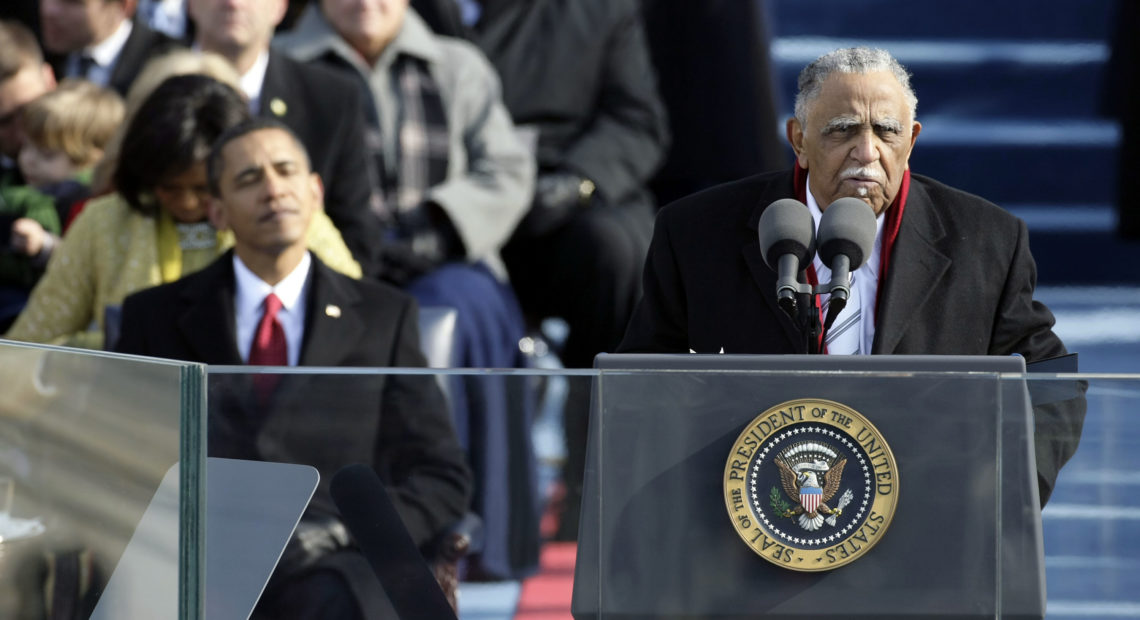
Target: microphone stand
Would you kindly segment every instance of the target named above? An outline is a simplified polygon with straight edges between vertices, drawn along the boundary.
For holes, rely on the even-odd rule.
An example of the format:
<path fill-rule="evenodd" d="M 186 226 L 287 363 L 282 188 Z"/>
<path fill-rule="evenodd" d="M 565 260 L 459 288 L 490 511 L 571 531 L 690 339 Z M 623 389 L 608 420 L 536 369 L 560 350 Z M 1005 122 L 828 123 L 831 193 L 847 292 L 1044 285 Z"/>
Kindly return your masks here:
<path fill-rule="evenodd" d="M 829 316 L 826 327 L 821 322 L 820 310 L 815 301 L 819 294 L 830 293 L 834 295 L 834 282 L 814 286 L 807 284 L 806 271 L 801 271 L 798 280 L 795 296 L 796 302 L 794 306 L 790 308 L 782 303 L 781 307 L 797 325 L 804 336 L 805 349 L 809 355 L 823 354 L 820 336 L 822 331 L 829 327 L 835 316 Z M 834 314 L 837 315 L 843 306 L 839 306 Z M 806 308 L 806 312 L 800 312 L 799 308 Z M 849 280 L 845 285 L 849 287 Z M 846 299 L 842 300 L 845 306 Z M 836 299 L 833 303 L 841 301 Z"/>
<path fill-rule="evenodd" d="M 813 291 L 804 295 L 800 302 L 808 310 L 799 316 L 799 331 L 804 334 L 805 348 L 810 357 L 822 353 L 820 346 L 820 306 L 815 304 L 815 296 L 820 293 Z"/>
<path fill-rule="evenodd" d="M 819 308 L 816 302 L 816 298 L 819 292 L 814 290 L 808 295 L 807 306 L 808 310 L 804 330 L 807 338 L 808 344 L 807 350 L 809 354 L 822 354 L 820 335 L 821 328 Z"/>
<path fill-rule="evenodd" d="M 821 330 L 820 316 L 819 309 L 816 303 L 816 296 L 822 292 L 827 292 L 828 288 L 807 284 L 806 271 L 801 271 L 796 284 L 795 299 L 796 303 L 790 306 L 781 302 L 780 306 L 796 325 L 804 336 L 805 351 L 809 354 L 821 354 L 821 350 L 819 337 Z M 807 311 L 800 311 L 801 307 Z"/>

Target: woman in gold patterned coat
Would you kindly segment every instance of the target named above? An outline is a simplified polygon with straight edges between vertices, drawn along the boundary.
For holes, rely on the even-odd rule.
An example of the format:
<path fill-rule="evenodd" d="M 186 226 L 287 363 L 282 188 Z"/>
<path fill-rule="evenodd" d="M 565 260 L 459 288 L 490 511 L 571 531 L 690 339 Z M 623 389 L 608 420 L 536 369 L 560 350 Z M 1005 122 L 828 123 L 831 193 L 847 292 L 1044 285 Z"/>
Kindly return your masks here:
<path fill-rule="evenodd" d="M 131 292 L 173 280 L 206 266 L 233 244 L 231 234 L 214 230 L 207 220 L 208 195 L 205 160 L 211 144 L 224 130 L 249 116 L 248 102 L 231 87 L 205 75 L 182 75 L 166 80 L 144 101 L 126 127 L 112 179 L 117 192 L 91 201 L 73 222 L 22 313 L 5 338 L 92 348 L 103 348 L 104 312 L 108 306 L 117 306 Z M 331 221 L 322 213 L 309 229 L 309 246 L 323 262 L 347 275 L 360 278 L 360 269 Z"/>

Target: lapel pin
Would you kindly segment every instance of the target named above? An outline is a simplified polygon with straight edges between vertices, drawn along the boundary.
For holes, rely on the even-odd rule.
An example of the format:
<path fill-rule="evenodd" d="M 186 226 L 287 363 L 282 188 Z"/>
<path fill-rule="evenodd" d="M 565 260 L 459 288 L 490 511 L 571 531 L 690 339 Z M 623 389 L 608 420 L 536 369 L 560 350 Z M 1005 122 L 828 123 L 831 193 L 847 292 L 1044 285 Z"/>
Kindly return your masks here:
<path fill-rule="evenodd" d="M 270 102 L 270 110 L 275 116 L 284 117 L 287 111 L 287 106 L 285 102 L 279 98 L 273 98 Z"/>
<path fill-rule="evenodd" d="M 339 306 L 330 304 L 325 307 L 325 314 L 332 318 L 339 318 L 341 315 L 341 310 Z"/>

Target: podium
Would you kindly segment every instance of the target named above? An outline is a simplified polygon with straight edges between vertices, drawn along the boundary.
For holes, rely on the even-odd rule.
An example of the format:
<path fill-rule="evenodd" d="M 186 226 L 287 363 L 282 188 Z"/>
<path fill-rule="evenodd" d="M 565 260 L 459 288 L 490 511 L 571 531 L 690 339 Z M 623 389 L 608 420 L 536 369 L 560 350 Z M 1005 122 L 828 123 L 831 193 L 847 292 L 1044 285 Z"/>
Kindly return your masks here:
<path fill-rule="evenodd" d="M 594 390 L 572 610 L 576 618 L 995 618 L 1043 618 L 1045 606 L 1044 564 L 1031 405 L 1020 357 L 615 355 L 597 358 L 600 373 Z M 793 570 L 751 548 L 736 529 L 725 482 L 736 442 L 769 408 L 798 399 L 825 399 L 859 411 L 881 434 L 895 461 L 895 506 L 887 524 L 857 559 L 832 570 Z M 751 507 L 743 513 L 756 520 L 764 516 Z"/>

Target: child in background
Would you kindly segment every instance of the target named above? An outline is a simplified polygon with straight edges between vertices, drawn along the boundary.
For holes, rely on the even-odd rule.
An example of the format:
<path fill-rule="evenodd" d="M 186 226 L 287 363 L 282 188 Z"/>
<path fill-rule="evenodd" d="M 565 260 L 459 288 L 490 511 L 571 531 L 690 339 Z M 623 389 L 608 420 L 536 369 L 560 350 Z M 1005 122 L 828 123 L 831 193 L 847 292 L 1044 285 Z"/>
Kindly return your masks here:
<path fill-rule="evenodd" d="M 9 326 L 22 309 L 30 293 L 46 266 L 46 256 L 41 256 L 43 248 L 29 248 L 16 230 L 22 230 L 23 222 L 31 222 L 40 232 L 40 237 L 49 238 L 51 233 L 59 233 L 59 223 L 52 199 L 29 186 L 10 186 L 0 188 L 0 330 Z"/>
<path fill-rule="evenodd" d="M 26 139 L 17 161 L 27 183 L 52 199 L 59 223 L 66 223 L 71 207 L 76 203 L 89 197 L 92 169 L 102 156 L 105 148 L 123 119 L 124 107 L 121 97 L 113 91 L 84 80 L 64 80 L 55 90 L 45 94 L 25 106 L 20 121 Z M 47 230 L 43 223 L 30 216 L 13 222 L 10 246 L 45 263 L 55 243 L 59 229 Z"/>
<path fill-rule="evenodd" d="M 22 110 L 19 123 L 27 139 L 19 154 L 18 163 L 28 185 L 0 189 L 0 332 L 6 330 L 25 305 L 28 295 L 42 274 L 61 231 L 61 223 L 74 203 L 87 197 L 92 168 L 102 155 L 105 145 L 123 119 L 123 102 L 116 93 L 82 80 L 68 80 L 52 91 L 27 104 Z"/>
<path fill-rule="evenodd" d="M 29 186 L 7 186 L 0 189 L 0 329 L 6 329 L 15 319 L 23 308 L 32 289 L 42 274 L 47 261 L 40 248 L 29 247 L 19 232 L 28 227 L 24 222 L 31 222 L 40 232 L 39 238 L 50 238 L 50 233 L 59 233 L 59 223 L 52 199 Z"/>

